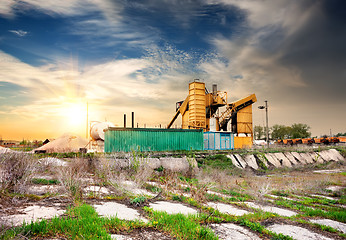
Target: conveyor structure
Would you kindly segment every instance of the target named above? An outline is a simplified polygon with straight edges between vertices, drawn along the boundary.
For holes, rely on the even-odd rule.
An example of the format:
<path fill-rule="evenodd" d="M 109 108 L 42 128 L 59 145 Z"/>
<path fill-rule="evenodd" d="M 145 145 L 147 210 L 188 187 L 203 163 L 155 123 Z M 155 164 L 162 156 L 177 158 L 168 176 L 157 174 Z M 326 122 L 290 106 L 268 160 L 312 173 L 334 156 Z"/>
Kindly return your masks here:
<path fill-rule="evenodd" d="M 205 83 L 195 80 L 189 84 L 189 94 L 184 101 L 176 102 L 176 113 L 166 128 L 170 128 L 178 117 L 180 114 L 182 117 L 182 129 L 203 129 L 205 132 L 210 131 L 229 131 L 235 134 L 234 144 L 236 148 L 242 148 L 252 145 L 253 135 L 252 112 L 252 104 L 257 101 L 256 95 L 252 94 L 239 100 L 235 101 L 231 103 L 227 103 L 227 92 L 221 91 L 217 91 L 217 85 L 213 84 L 213 89 L 211 93 L 209 93 L 205 86 Z"/>

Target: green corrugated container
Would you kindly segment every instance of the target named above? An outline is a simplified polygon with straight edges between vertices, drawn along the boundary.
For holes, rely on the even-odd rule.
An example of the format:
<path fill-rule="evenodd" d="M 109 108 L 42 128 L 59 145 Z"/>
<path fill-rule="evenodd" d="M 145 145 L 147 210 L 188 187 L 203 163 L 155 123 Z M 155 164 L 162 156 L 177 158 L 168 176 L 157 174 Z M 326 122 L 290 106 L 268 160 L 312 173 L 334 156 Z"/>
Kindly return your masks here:
<path fill-rule="evenodd" d="M 109 128 L 105 130 L 104 149 L 105 152 L 120 152 L 143 151 L 163 151 L 186 150 L 203 150 L 203 130 L 189 129 L 166 129 L 144 128 Z"/>

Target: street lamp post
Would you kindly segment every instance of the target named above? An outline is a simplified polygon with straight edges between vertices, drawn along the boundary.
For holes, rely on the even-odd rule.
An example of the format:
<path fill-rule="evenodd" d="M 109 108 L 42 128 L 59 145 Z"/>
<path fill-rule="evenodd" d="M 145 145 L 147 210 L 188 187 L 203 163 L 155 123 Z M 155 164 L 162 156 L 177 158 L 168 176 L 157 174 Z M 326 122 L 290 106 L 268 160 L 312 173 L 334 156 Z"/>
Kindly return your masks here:
<path fill-rule="evenodd" d="M 269 134 L 268 119 L 268 102 L 269 101 L 265 100 L 265 105 L 263 106 L 264 105 L 257 107 L 260 109 L 265 109 L 266 111 L 266 139 L 268 149 L 269 147 Z"/>

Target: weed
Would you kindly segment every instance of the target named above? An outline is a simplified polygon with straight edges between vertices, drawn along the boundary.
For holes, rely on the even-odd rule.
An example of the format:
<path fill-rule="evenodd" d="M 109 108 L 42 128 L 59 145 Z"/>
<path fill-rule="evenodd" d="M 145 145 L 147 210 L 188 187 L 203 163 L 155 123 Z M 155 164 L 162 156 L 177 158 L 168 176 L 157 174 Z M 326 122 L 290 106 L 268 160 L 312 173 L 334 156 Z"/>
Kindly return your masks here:
<path fill-rule="evenodd" d="M 177 201 L 183 202 L 186 198 L 185 196 L 179 195 L 173 195 L 172 198 L 172 200 Z"/>
<path fill-rule="evenodd" d="M 147 198 L 143 196 L 139 196 L 141 197 L 137 197 L 131 200 L 130 203 L 134 205 L 140 206 L 141 205 L 147 201 Z"/>
<path fill-rule="evenodd" d="M 256 159 L 256 161 L 258 165 L 260 168 L 260 169 L 264 170 L 268 170 L 268 169 L 264 162 L 267 161 L 267 160 L 264 153 L 259 153 L 255 155 Z"/>
<path fill-rule="evenodd" d="M 143 185 L 145 188 L 145 189 L 150 191 L 154 193 L 158 193 L 162 191 L 162 188 L 155 186 L 154 186 L 150 184 L 146 183 Z"/>
<path fill-rule="evenodd" d="M 153 169 L 158 172 L 163 172 L 164 171 L 164 167 L 162 166 L 161 166 L 158 168 Z"/>

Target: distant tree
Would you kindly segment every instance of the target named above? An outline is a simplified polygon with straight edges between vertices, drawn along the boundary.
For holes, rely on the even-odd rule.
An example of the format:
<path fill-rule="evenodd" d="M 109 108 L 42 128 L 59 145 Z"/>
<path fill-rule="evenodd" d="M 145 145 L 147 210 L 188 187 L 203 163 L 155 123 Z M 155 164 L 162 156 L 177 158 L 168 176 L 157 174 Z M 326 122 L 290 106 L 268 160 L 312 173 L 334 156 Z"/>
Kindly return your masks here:
<path fill-rule="evenodd" d="M 23 140 L 18 144 L 27 146 L 31 144 L 32 143 L 28 140 L 23 139 Z"/>
<path fill-rule="evenodd" d="M 274 140 L 289 138 L 291 137 L 290 132 L 291 134 L 291 127 L 290 127 L 283 125 L 279 125 L 277 124 L 271 127 L 271 135 L 272 139 L 276 139 Z"/>
<path fill-rule="evenodd" d="M 290 125 L 292 126 L 279 125 L 277 124 L 271 127 L 273 128 L 271 128 L 272 134 L 271 132 L 272 139 L 279 140 L 277 139 L 282 139 L 301 138 L 306 138 L 311 136 L 311 132 L 309 132 L 310 128 L 307 124 L 298 123 L 295 124 Z"/>
<path fill-rule="evenodd" d="M 346 136 L 346 132 L 344 133 L 340 133 L 342 132 L 338 133 L 334 136 L 338 137 L 342 136 Z"/>
<path fill-rule="evenodd" d="M 265 136 L 264 128 L 261 126 L 257 125 L 254 127 L 254 131 L 255 139 L 258 139 L 256 140 L 262 139 L 263 136 Z"/>
<path fill-rule="evenodd" d="M 307 124 L 297 123 L 299 124 L 293 124 L 291 127 L 291 132 L 290 134 L 292 138 L 306 138 L 311 136 L 311 132 L 309 132 L 310 128 Z"/>

